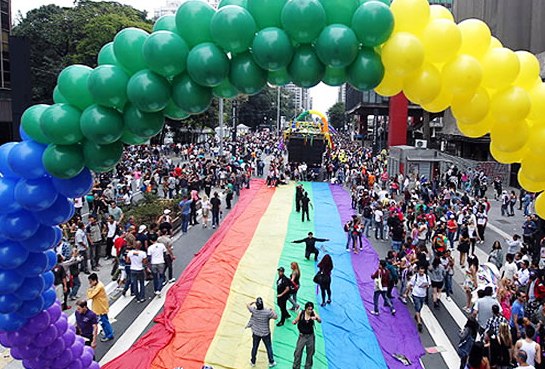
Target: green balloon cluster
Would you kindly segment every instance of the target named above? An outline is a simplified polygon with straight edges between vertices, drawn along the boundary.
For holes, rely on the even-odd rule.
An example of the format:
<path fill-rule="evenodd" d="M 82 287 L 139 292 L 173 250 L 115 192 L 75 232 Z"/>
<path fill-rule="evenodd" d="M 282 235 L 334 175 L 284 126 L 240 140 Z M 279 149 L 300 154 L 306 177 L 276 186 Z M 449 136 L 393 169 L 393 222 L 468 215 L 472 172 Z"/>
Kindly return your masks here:
<path fill-rule="evenodd" d="M 43 163 L 50 174 L 62 178 L 73 178 L 85 167 L 98 172 L 110 170 L 120 159 L 123 146 L 143 144 L 163 129 L 165 118 L 178 121 L 207 110 L 213 97 L 226 99 L 259 93 L 268 83 L 279 86 L 292 82 L 307 89 L 322 81 L 331 86 L 338 86 L 346 82 L 360 90 L 370 90 L 380 83 L 385 72 L 378 51 L 394 30 L 394 19 L 387 0 L 221 0 L 217 10 L 202 0 L 188 0 L 181 5 L 175 15 L 167 15 L 158 19 L 151 34 L 136 28 L 123 29 L 99 51 L 96 69 L 81 65 L 70 65 L 59 74 L 53 96 L 54 105 L 35 105 L 22 114 L 21 125 L 30 138 L 48 146 L 43 155 Z"/>

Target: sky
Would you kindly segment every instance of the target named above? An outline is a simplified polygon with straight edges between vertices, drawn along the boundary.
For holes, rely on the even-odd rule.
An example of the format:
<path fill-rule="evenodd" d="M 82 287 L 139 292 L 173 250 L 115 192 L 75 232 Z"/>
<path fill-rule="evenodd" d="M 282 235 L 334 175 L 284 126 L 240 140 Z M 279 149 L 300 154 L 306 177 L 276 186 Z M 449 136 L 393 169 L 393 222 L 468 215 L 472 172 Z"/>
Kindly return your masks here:
<path fill-rule="evenodd" d="M 338 87 L 330 87 L 322 83 L 319 84 L 319 85 L 309 90 L 313 100 L 313 109 L 326 113 L 331 106 L 336 103 L 338 94 Z M 74 6 L 74 0 L 11 0 L 12 12 L 13 21 L 19 12 L 20 11 L 24 15 L 30 10 L 48 4 L 55 4 L 64 7 Z M 163 6 L 166 2 L 166 0 L 118 0 L 119 3 L 130 5 L 140 10 L 144 10 L 148 12 L 148 16 L 152 16 L 154 9 Z"/>

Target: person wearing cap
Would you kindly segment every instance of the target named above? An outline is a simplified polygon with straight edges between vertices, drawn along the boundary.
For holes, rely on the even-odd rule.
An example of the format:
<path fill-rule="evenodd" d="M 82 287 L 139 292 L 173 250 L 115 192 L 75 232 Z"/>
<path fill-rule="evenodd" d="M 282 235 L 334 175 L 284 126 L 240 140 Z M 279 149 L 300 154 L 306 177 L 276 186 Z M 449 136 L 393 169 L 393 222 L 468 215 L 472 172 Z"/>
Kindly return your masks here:
<path fill-rule="evenodd" d="M 157 221 L 157 224 L 159 224 L 159 229 L 161 230 L 166 229 L 169 235 L 172 235 L 172 221 L 171 210 L 169 209 L 165 209 L 162 214 Z"/>
<path fill-rule="evenodd" d="M 247 304 L 247 310 L 251 313 L 251 317 L 246 327 L 247 328 L 251 328 L 252 332 L 252 346 L 250 364 L 253 368 L 256 363 L 259 344 L 262 340 L 265 345 L 268 357 L 269 367 L 272 367 L 276 365 L 274 358 L 269 321 L 272 320 L 276 320 L 278 317 L 274 310 L 270 308 L 265 308 L 262 298 L 258 297 L 256 300 Z"/>
<path fill-rule="evenodd" d="M 281 313 L 281 318 L 277 325 L 278 326 L 283 326 L 286 319 L 290 317 L 290 315 L 287 310 L 287 302 L 289 298 L 291 293 L 290 289 L 291 283 L 290 279 L 285 275 L 285 270 L 282 266 L 277 269 L 278 273 L 277 286 L 277 303 L 280 309 Z"/>
<path fill-rule="evenodd" d="M 303 239 L 292 241 L 292 243 L 303 243 L 303 241 L 306 245 L 305 250 L 305 257 L 308 261 L 309 259 L 311 254 L 314 254 L 314 260 L 317 261 L 318 256 L 319 252 L 315 245 L 317 241 L 318 242 L 326 242 L 330 240 L 328 239 L 317 238 L 313 236 L 313 232 L 309 232 L 307 237 Z"/>
<path fill-rule="evenodd" d="M 135 236 L 136 240 L 140 242 L 144 251 L 147 250 L 148 244 L 147 226 L 143 224 L 138 227 L 138 231 Z"/>

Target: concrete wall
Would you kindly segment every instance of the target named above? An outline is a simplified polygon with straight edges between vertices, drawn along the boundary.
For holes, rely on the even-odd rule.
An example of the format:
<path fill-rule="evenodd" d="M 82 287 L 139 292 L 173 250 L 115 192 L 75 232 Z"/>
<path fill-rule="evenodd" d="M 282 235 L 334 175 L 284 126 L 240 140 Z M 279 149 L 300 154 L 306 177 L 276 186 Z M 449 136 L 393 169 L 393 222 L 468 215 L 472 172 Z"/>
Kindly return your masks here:
<path fill-rule="evenodd" d="M 505 46 L 515 50 L 528 50 L 535 54 L 545 51 L 545 0 L 454 0 L 453 11 L 457 22 L 469 18 L 478 18 L 484 20 L 490 27 L 493 35 L 499 39 Z"/>

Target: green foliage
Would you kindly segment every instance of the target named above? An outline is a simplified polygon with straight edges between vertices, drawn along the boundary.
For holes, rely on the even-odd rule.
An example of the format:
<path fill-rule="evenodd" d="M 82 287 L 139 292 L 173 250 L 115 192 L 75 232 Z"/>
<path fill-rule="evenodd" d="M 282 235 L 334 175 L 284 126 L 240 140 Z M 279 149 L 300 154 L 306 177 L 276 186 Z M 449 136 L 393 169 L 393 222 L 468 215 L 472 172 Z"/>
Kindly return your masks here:
<path fill-rule="evenodd" d="M 78 63 L 88 65 L 92 67 L 96 66 L 96 57 L 101 47 L 106 43 L 113 40 L 116 33 L 125 27 L 137 27 L 151 32 L 152 22 L 146 19 L 146 13 L 125 5 L 114 2 L 96 2 L 88 0 L 79 0 L 74 8 L 62 8 L 55 5 L 47 5 L 30 11 L 13 30 L 14 35 L 27 37 L 31 43 L 31 61 L 33 92 L 33 102 L 38 103 L 51 103 L 53 90 L 56 84 L 57 76 L 67 65 Z"/>
<path fill-rule="evenodd" d="M 338 129 L 343 127 L 348 121 L 344 102 L 339 102 L 330 107 L 327 113 L 329 122 L 334 128 Z"/>
<path fill-rule="evenodd" d="M 264 90 L 254 96 L 250 96 L 244 101 L 239 104 L 238 115 L 238 122 L 246 125 L 254 129 L 263 124 L 271 124 L 273 127 L 276 126 L 277 112 L 277 88 L 267 86 Z M 280 115 L 285 116 L 287 120 L 291 119 L 300 112 L 295 111 L 293 100 L 293 93 L 281 88 Z"/>
<path fill-rule="evenodd" d="M 125 210 L 124 208 L 125 220 L 132 216 L 135 218 L 136 224 L 144 224 L 148 225 L 157 222 L 158 218 L 162 215 L 165 209 L 169 209 L 172 211 L 171 215 L 174 219 L 179 210 L 178 204 L 181 200 L 177 198 L 170 200 L 158 198 L 156 195 L 149 193 L 144 193 L 144 199 L 137 205 Z"/>

